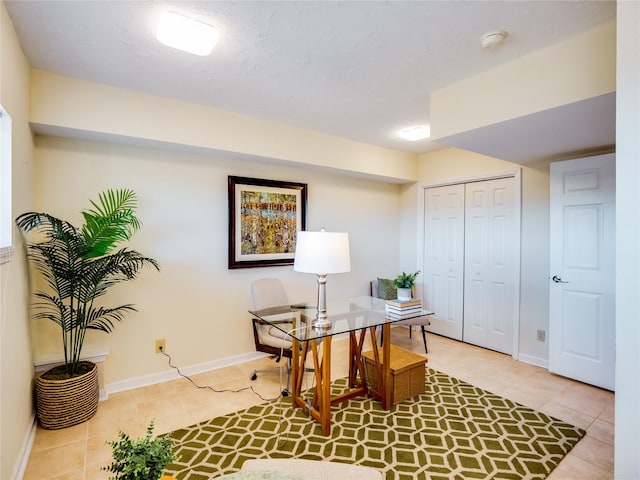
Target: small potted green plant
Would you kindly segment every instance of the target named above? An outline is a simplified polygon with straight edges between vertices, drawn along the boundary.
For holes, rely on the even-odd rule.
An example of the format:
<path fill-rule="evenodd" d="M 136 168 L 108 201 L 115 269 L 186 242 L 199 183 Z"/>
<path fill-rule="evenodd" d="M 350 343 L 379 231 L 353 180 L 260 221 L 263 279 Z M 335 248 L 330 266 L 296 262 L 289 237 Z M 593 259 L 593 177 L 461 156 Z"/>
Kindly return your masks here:
<path fill-rule="evenodd" d="M 114 474 L 109 480 L 159 480 L 162 476 L 164 480 L 172 479 L 174 477 L 163 476 L 163 471 L 167 465 L 177 460 L 172 439 L 168 436 L 153 438 L 154 421 L 150 421 L 145 438 L 131 439 L 125 432 L 119 431 L 119 440 L 107 442 L 112 448 L 113 462 L 107 467 L 102 467 L 102 469 Z"/>
<path fill-rule="evenodd" d="M 420 271 L 410 274 L 403 272 L 396 277 L 393 282 L 394 285 L 397 289 L 397 298 L 402 301 L 411 300 L 412 296 L 412 289 L 415 285 L 415 280 Z"/>

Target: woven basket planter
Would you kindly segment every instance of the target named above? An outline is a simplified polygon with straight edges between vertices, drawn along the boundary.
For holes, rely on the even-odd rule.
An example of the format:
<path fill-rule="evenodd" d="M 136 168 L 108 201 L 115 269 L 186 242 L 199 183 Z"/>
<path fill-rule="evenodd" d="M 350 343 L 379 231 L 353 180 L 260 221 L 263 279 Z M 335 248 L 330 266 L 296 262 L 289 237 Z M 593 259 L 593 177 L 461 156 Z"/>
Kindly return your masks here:
<path fill-rule="evenodd" d="M 49 370 L 36 379 L 35 389 L 36 393 L 36 408 L 38 420 L 41 426 L 46 429 L 60 429 L 79 424 L 88 420 L 96 414 L 99 400 L 99 384 L 97 367 L 93 362 L 83 361 L 81 364 L 86 373 L 67 379 L 51 379 L 49 374 L 59 366 Z"/>

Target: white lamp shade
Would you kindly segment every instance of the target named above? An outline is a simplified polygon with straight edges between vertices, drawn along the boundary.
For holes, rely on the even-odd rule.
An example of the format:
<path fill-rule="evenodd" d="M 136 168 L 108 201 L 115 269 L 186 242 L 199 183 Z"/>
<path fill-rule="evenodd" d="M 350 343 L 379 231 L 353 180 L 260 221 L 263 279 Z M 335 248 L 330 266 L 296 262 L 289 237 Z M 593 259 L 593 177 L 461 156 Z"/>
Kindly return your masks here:
<path fill-rule="evenodd" d="M 314 273 L 321 275 L 326 274 L 349 272 L 351 268 L 349 246 L 348 233 L 339 232 L 311 231 L 301 231 L 297 233 L 296 248 L 294 260 L 294 270 L 299 272 Z"/>

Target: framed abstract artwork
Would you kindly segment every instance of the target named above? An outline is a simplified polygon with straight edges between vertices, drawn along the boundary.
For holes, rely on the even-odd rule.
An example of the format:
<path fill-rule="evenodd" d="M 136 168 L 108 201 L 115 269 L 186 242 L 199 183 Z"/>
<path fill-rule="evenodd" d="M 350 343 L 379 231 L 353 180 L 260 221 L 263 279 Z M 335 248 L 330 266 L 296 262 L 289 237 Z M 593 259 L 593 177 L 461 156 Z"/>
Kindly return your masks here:
<path fill-rule="evenodd" d="M 307 184 L 244 177 L 228 176 L 229 229 L 228 269 L 246 268 L 279 265 L 292 265 L 294 261 L 297 231 L 306 230 L 307 212 Z"/>

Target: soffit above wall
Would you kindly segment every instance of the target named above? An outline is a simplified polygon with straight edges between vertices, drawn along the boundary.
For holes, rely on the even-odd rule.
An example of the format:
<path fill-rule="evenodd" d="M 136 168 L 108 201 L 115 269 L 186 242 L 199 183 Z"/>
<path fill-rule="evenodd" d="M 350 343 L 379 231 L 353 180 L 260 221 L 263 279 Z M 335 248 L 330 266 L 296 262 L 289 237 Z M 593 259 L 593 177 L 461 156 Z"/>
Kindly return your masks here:
<path fill-rule="evenodd" d="M 415 155 L 357 142 L 346 139 L 195 104 L 183 102 L 60 76 L 41 71 L 33 70 L 31 74 L 31 96 L 30 125 L 35 133 L 96 140 L 193 152 L 198 152 L 279 163 L 295 164 L 305 168 L 315 168 L 396 183 L 411 183 L 417 181 L 417 159 Z"/>
<path fill-rule="evenodd" d="M 496 158 L 520 164 L 544 158 L 557 160 L 581 156 L 593 152 L 614 149 L 616 137 L 616 98 L 615 92 L 588 99 L 475 129 L 438 139 L 438 143 L 471 151 Z"/>

